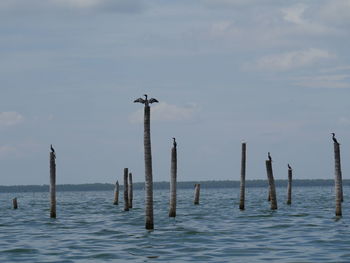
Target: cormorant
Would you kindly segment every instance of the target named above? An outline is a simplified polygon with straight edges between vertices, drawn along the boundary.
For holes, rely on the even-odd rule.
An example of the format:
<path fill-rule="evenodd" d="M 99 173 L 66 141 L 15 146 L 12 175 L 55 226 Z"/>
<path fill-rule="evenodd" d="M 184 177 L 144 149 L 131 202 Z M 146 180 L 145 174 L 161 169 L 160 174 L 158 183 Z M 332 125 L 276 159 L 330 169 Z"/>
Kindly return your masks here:
<path fill-rule="evenodd" d="M 176 149 L 177 144 L 176 141 L 176 140 L 173 136 L 172 140 L 173 138 L 173 144 Z"/>
<path fill-rule="evenodd" d="M 149 101 L 149 103 L 158 103 L 159 101 L 157 99 L 153 98 L 152 97 Z"/>
<path fill-rule="evenodd" d="M 134 103 L 140 103 L 144 104 L 146 101 L 144 99 L 140 98 L 139 98 L 135 100 L 134 99 Z"/>
<path fill-rule="evenodd" d="M 332 134 L 332 138 L 334 142 L 335 143 L 339 144 L 336 138 L 335 137 L 335 133 L 330 133 Z"/>
<path fill-rule="evenodd" d="M 270 155 L 270 152 L 268 152 L 268 157 L 269 161 L 272 161 L 272 159 Z"/>
<path fill-rule="evenodd" d="M 291 166 L 288 164 L 288 169 L 292 170 Z"/>
<path fill-rule="evenodd" d="M 152 98 L 148 100 L 148 96 L 149 95 L 145 94 L 144 93 L 145 99 L 141 98 L 139 98 L 135 100 L 134 99 L 134 103 L 140 103 L 149 105 L 148 104 L 148 103 L 152 104 L 153 103 L 157 103 L 160 101 L 156 100 L 158 99 Z"/>
<path fill-rule="evenodd" d="M 51 151 L 53 154 L 54 158 L 56 158 L 55 151 L 51 143 L 50 147 Z"/>

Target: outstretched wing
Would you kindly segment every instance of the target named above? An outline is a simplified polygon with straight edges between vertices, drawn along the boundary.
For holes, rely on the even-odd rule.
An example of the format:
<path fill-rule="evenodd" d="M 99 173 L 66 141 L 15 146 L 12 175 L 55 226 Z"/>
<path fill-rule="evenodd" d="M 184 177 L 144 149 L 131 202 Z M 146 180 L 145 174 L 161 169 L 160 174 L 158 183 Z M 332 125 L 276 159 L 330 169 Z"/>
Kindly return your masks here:
<path fill-rule="evenodd" d="M 134 103 L 140 103 L 144 104 L 145 102 L 145 100 L 141 98 L 139 98 L 135 100 L 134 99 Z"/>
<path fill-rule="evenodd" d="M 158 103 L 160 102 L 156 99 L 154 98 L 150 98 L 152 99 L 149 99 L 149 103 Z"/>

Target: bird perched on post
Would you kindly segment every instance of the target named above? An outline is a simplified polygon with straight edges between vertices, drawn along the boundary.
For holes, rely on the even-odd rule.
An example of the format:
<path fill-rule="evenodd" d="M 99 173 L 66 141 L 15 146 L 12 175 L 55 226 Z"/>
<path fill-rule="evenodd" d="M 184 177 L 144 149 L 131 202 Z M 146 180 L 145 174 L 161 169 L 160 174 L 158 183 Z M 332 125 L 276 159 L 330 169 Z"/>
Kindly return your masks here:
<path fill-rule="evenodd" d="M 56 158 L 55 151 L 51 143 L 50 147 L 52 154 L 53 152 L 54 158 Z"/>
<path fill-rule="evenodd" d="M 291 170 L 293 169 L 291 167 L 288 163 L 287 166 L 288 164 L 288 169 Z"/>
<path fill-rule="evenodd" d="M 269 161 L 273 162 L 272 161 L 272 159 L 270 153 L 271 152 L 268 152 L 268 157 Z"/>
<path fill-rule="evenodd" d="M 146 106 L 149 102 L 151 104 L 153 103 L 157 103 L 160 101 L 156 100 L 158 99 L 152 98 L 148 100 L 148 98 L 147 100 L 148 96 L 149 95 L 145 94 L 144 93 L 145 99 L 141 98 L 139 98 L 135 100 L 134 99 L 134 103 L 139 103 L 146 104 Z"/>
<path fill-rule="evenodd" d="M 335 143 L 339 144 L 336 138 L 335 137 L 335 133 L 331 133 L 332 135 L 332 139 L 334 142 Z"/>
<path fill-rule="evenodd" d="M 173 136 L 172 140 L 173 138 L 173 145 L 175 149 L 177 147 L 177 143 L 175 138 Z"/>

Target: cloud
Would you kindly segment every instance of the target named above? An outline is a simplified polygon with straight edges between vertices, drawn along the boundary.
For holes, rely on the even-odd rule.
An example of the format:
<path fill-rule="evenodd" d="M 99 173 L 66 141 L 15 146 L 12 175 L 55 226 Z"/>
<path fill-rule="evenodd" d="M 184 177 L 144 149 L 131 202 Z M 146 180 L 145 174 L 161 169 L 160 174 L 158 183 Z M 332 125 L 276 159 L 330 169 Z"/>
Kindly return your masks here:
<path fill-rule="evenodd" d="M 283 20 L 289 23 L 291 26 L 285 25 L 286 29 L 291 33 L 296 34 L 301 34 L 309 36 L 310 35 L 319 35 L 336 34 L 340 33 L 339 29 L 325 25 L 323 20 L 317 19 L 314 16 L 312 20 L 311 17 L 305 18 L 305 14 L 309 7 L 304 4 L 296 4 L 296 5 L 281 9 Z M 314 5 L 311 9 L 313 10 L 312 15 L 315 11 L 316 7 Z"/>
<path fill-rule="evenodd" d="M 22 115 L 16 112 L 0 112 L 0 127 L 5 126 L 12 126 L 17 124 L 23 121 L 23 119 L 24 119 Z"/>
<path fill-rule="evenodd" d="M 260 4 L 266 4 L 266 0 L 265 1 L 264 3 L 260 0 L 203 0 L 203 3 L 210 7 L 219 8 L 235 8 L 241 6 L 247 6 L 256 5 Z"/>
<path fill-rule="evenodd" d="M 302 67 L 309 66 L 323 60 L 333 58 L 336 56 L 325 50 L 313 48 L 304 50 L 294 51 L 284 53 L 265 56 L 259 59 L 253 63 L 248 63 L 244 65 L 244 69 L 251 69 L 277 71 L 284 71 L 298 68 Z"/>
<path fill-rule="evenodd" d="M 326 4 L 322 6 L 319 12 L 319 14 L 321 18 L 330 22 L 334 22 L 340 25 L 350 24 L 350 1 L 348 0 L 331 0 L 326 3 Z"/>
<path fill-rule="evenodd" d="M 194 119 L 197 115 L 199 111 L 197 104 L 190 104 L 187 106 L 183 106 L 183 107 L 175 105 L 167 104 L 166 102 L 162 102 L 151 106 L 151 117 L 152 121 L 163 121 L 167 122 L 178 121 L 186 121 Z M 129 116 L 129 121 L 132 123 L 138 123 L 143 122 L 143 117 L 144 111 L 141 109 Z"/>
<path fill-rule="evenodd" d="M 297 85 L 305 87 L 316 88 L 350 88 L 350 74 L 333 74 L 325 75 L 323 74 L 318 76 L 314 76 L 302 77 L 298 78 Z"/>
<path fill-rule="evenodd" d="M 137 13 L 145 9 L 146 5 L 144 1 L 140 0 L 132 0 L 134 1 L 126 0 L 47 0 L 43 1 L 39 0 L 0 0 L 0 11 L 25 11 L 26 13 L 29 11 L 36 13 L 43 10 L 50 11 L 48 10 L 56 11 L 60 9 L 75 10 L 100 11 L 114 12 L 121 13 Z"/>
<path fill-rule="evenodd" d="M 211 25 L 210 30 L 210 34 L 214 37 L 220 37 L 229 35 L 230 36 L 239 32 L 240 31 L 238 27 L 235 26 L 233 22 L 225 20 L 226 21 L 221 21 L 215 22 Z"/>
<path fill-rule="evenodd" d="M 292 7 L 282 9 L 282 13 L 284 14 L 284 19 L 289 22 L 296 24 L 304 24 L 305 22 L 302 16 L 307 7 L 306 5 L 302 4 L 298 4 Z"/>

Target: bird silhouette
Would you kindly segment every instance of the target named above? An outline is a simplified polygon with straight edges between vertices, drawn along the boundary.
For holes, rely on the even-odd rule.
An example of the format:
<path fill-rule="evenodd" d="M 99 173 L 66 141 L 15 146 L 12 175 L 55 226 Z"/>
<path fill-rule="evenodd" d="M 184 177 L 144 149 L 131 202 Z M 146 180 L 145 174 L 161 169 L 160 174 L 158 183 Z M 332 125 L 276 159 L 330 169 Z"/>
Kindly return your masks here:
<path fill-rule="evenodd" d="M 288 163 L 288 169 L 291 170 L 293 169 L 291 167 Z"/>
<path fill-rule="evenodd" d="M 331 133 L 332 135 L 332 139 L 334 142 L 335 143 L 339 144 L 336 138 L 335 137 L 335 133 Z"/>
<path fill-rule="evenodd" d="M 52 145 L 51 143 L 50 148 L 54 158 L 56 159 L 56 156 L 55 151 Z"/>
<path fill-rule="evenodd" d="M 140 103 L 144 104 L 146 101 L 144 99 L 140 98 L 139 98 L 135 100 L 134 99 L 134 103 Z"/>
<path fill-rule="evenodd" d="M 176 140 L 173 136 L 172 140 L 173 138 L 173 145 L 176 149 L 177 144 Z"/>
<path fill-rule="evenodd" d="M 148 95 L 146 94 L 144 94 L 145 99 L 141 98 L 139 98 L 135 100 L 134 99 L 134 103 L 140 103 L 148 105 L 149 104 L 156 103 L 160 102 L 157 99 L 153 98 L 152 98 L 148 100 Z"/>
<path fill-rule="evenodd" d="M 272 161 L 272 159 L 270 153 L 271 152 L 268 152 L 268 157 L 269 161 L 273 162 Z"/>
<path fill-rule="evenodd" d="M 149 103 L 152 103 L 150 104 L 154 103 L 158 103 L 160 102 L 156 99 L 154 98 L 150 98 L 152 99 L 149 99 Z"/>

